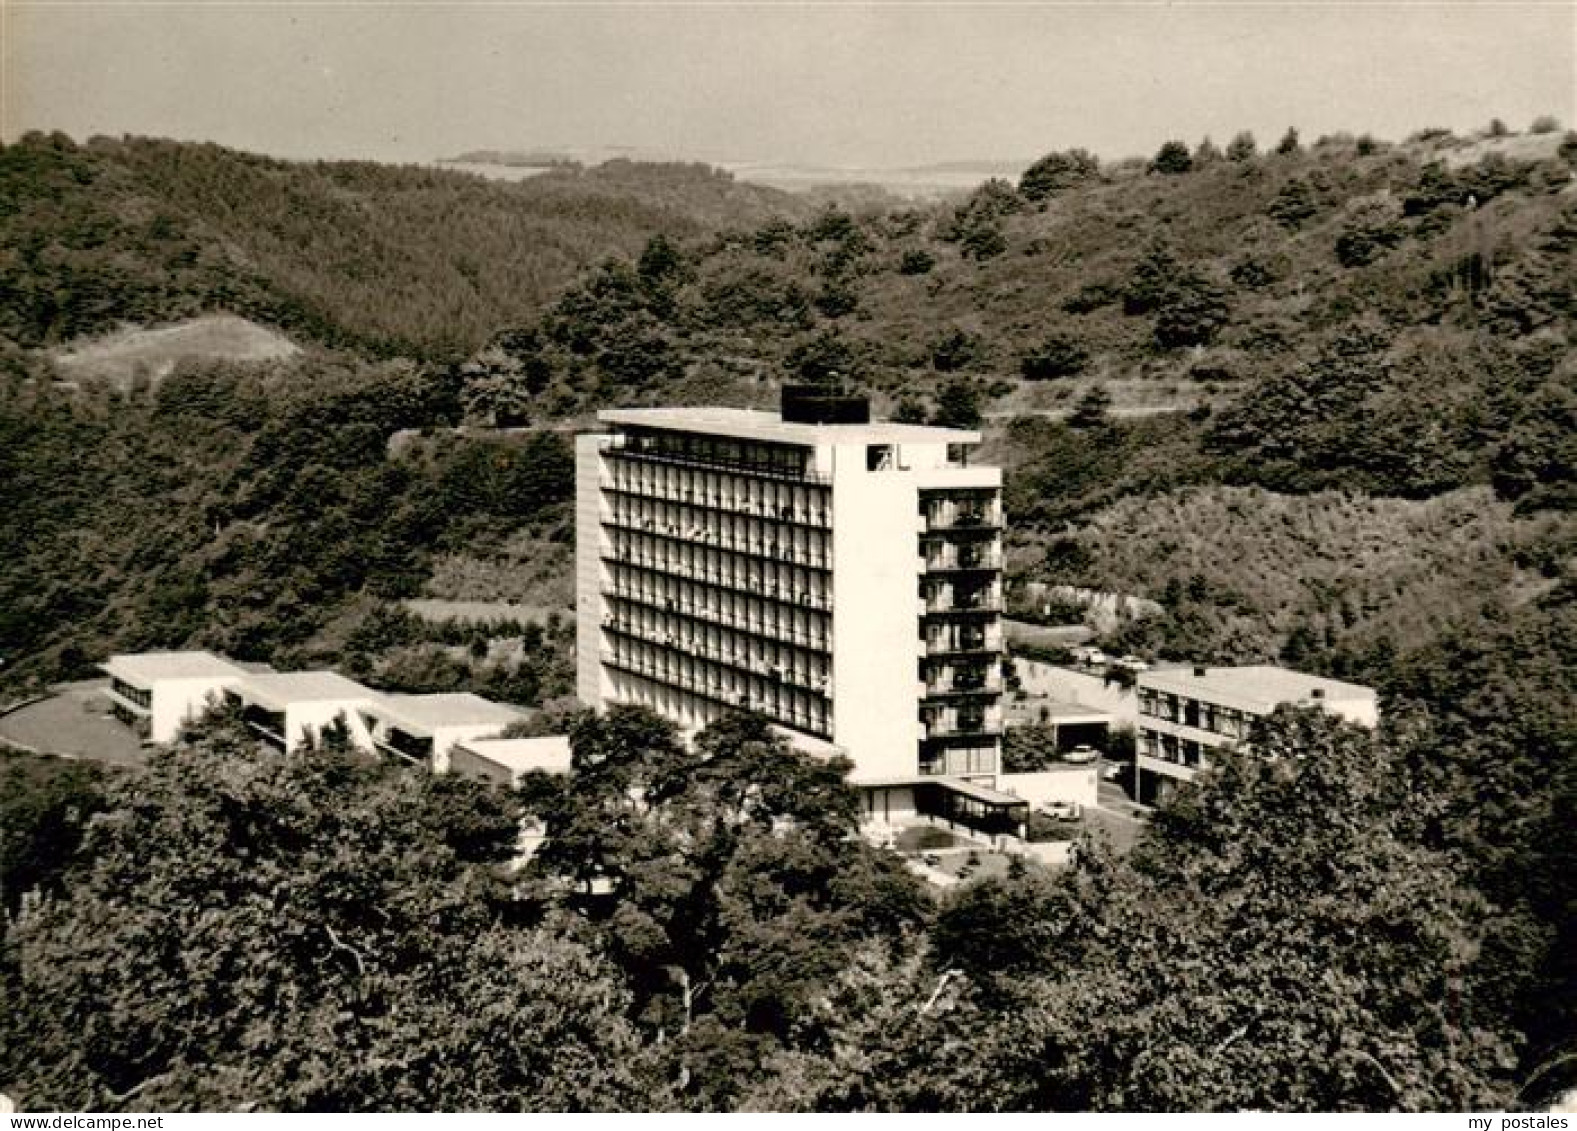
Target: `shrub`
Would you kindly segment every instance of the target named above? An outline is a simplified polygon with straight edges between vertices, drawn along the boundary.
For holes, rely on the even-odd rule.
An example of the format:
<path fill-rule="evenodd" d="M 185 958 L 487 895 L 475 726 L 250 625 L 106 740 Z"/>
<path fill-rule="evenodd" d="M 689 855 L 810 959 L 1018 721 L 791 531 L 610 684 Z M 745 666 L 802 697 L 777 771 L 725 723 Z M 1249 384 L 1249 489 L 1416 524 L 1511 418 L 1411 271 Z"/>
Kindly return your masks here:
<path fill-rule="evenodd" d="M 1068 420 L 1069 425 L 1074 428 L 1085 429 L 1103 426 L 1110 422 L 1108 413 L 1111 403 L 1111 396 L 1103 386 L 1093 386 L 1080 398 Z"/>
<path fill-rule="evenodd" d="M 1019 192 L 1027 201 L 1041 202 L 1069 188 L 1074 187 L 1097 176 L 1099 172 L 1099 160 L 1084 149 L 1077 148 L 1063 152 L 1054 152 L 1043 157 L 1028 168 L 1020 178 Z"/>
<path fill-rule="evenodd" d="M 1534 119 L 1529 128 L 1530 133 L 1536 135 L 1542 135 L 1556 132 L 1559 128 L 1560 123 L 1555 117 L 1548 115 L 1542 115 Z"/>
<path fill-rule="evenodd" d="M 1229 143 L 1226 150 L 1226 157 L 1230 160 L 1237 162 L 1244 162 L 1253 159 L 1257 152 L 1257 145 L 1253 134 L 1248 131 L 1241 131 Z"/>
<path fill-rule="evenodd" d="M 1020 365 L 1022 375 L 1028 380 L 1046 380 L 1077 375 L 1086 369 L 1089 359 L 1088 352 L 1074 339 L 1062 333 L 1052 333 L 1038 346 L 1022 357 Z"/>
<path fill-rule="evenodd" d="M 1294 231 L 1318 212 L 1318 201 L 1314 188 L 1306 178 L 1295 177 L 1284 184 L 1278 194 L 1267 207 L 1267 212 L 1281 227 Z"/>
<path fill-rule="evenodd" d="M 923 249 L 911 249 L 904 252 L 899 265 L 899 273 L 905 275 L 921 275 L 929 273 L 935 265 L 936 261 L 933 255 Z"/>
<path fill-rule="evenodd" d="M 1173 140 L 1163 144 L 1150 165 L 1150 171 L 1168 175 L 1179 175 L 1187 173 L 1193 168 L 1193 159 L 1185 143 Z"/>

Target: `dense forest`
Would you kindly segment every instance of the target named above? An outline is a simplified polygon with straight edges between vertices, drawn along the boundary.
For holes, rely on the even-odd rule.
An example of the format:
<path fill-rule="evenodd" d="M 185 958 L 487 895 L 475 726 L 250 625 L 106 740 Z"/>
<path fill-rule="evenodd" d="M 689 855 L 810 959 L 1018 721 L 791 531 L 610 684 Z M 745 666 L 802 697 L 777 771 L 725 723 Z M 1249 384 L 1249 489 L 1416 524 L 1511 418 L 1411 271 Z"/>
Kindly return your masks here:
<path fill-rule="evenodd" d="M 791 759 L 748 719 L 727 720 L 688 755 L 660 723 L 633 713 L 575 721 L 576 772 L 504 793 L 367 766 L 335 748 L 266 761 L 220 717 L 140 771 L 110 773 L 9 756 L 0 767 L 0 901 L 12 913 L 0 975 L 0 1088 L 34 1106 L 905 1109 L 1454 1108 L 1526 1105 L 1570 1083 L 1574 1008 L 1573 466 L 1577 466 L 1577 136 L 1542 127 L 1525 135 L 1231 139 L 1114 164 L 1071 150 L 943 204 L 813 204 L 699 167 L 613 164 L 502 184 L 443 169 L 282 162 L 201 144 L 28 135 L 0 155 L 0 689 L 10 701 L 125 649 L 199 646 L 288 666 L 334 665 L 391 690 L 474 690 L 567 718 L 571 432 L 611 403 L 771 403 L 785 378 L 860 388 L 893 417 L 979 427 L 1007 476 L 1011 594 L 1027 614 L 1033 581 L 1147 597 L 1161 613 L 1123 618 L 1104 643 L 1157 658 L 1283 662 L 1378 685 L 1387 724 L 1374 736 L 1293 714 L 1272 721 L 1263 762 L 1232 761 L 1158 814 L 1130 856 L 1081 842 L 1076 869 L 974 882 L 941 900 L 852 835 L 852 796 L 835 769 Z M 90 335 L 234 312 L 289 336 L 301 352 L 261 363 L 187 358 L 123 384 L 62 377 L 60 351 Z M 532 624 L 433 625 L 404 606 L 415 596 L 509 599 L 553 610 Z M 550 836 L 521 885 L 500 873 L 519 816 L 539 817 Z"/>

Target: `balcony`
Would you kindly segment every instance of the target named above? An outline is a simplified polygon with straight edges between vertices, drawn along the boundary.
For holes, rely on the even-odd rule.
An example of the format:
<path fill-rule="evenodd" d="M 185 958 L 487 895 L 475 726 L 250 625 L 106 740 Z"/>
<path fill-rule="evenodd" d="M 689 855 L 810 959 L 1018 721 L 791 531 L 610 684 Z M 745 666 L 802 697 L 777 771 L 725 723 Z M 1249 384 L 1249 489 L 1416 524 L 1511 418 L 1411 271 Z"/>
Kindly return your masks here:
<path fill-rule="evenodd" d="M 936 573 L 977 571 L 982 572 L 994 572 L 1002 569 L 1002 559 L 1000 553 L 994 550 L 987 552 L 967 553 L 963 551 L 968 547 L 959 547 L 959 553 L 935 552 L 926 555 L 924 559 L 924 568 L 926 572 Z"/>
<path fill-rule="evenodd" d="M 1003 693 L 1003 683 L 999 676 L 982 679 L 955 679 L 938 679 L 923 683 L 923 695 L 928 698 L 938 698 L 984 696 L 997 696 Z"/>
<path fill-rule="evenodd" d="M 955 598 L 943 595 L 932 597 L 924 601 L 922 610 L 925 615 L 1001 613 L 1001 600 L 994 594 L 985 596 L 976 596 L 961 598 Z"/>
<path fill-rule="evenodd" d="M 950 531 L 995 530 L 1001 527 L 1001 515 L 999 507 L 966 507 L 943 506 L 928 508 L 925 513 L 925 530 L 930 531 Z"/>
<path fill-rule="evenodd" d="M 996 654 L 1001 652 L 1000 636 L 982 636 L 962 635 L 926 639 L 924 647 L 926 656 L 937 656 L 981 653 Z"/>
<path fill-rule="evenodd" d="M 980 715 L 961 715 L 945 714 L 922 720 L 922 738 L 927 739 L 986 736 L 998 736 L 1002 732 L 1001 716 L 993 711 Z"/>

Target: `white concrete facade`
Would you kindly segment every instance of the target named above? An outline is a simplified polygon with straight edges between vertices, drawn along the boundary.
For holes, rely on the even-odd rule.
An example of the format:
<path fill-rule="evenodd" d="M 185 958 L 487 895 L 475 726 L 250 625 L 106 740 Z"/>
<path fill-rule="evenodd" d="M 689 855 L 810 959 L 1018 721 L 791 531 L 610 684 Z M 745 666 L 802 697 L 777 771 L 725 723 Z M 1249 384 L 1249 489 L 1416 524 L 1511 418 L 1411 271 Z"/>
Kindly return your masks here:
<path fill-rule="evenodd" d="M 894 782 L 944 776 L 988 782 L 997 774 L 1001 726 L 1001 472 L 997 468 L 968 466 L 960 453 L 981 438 L 976 432 L 881 423 L 805 423 L 764 412 L 700 408 L 605 411 L 598 416 L 607 431 L 577 441 L 577 692 L 586 704 L 642 703 L 690 730 L 703 726 L 733 705 L 757 710 L 811 749 L 835 747 L 853 760 L 855 782 Z"/>
<path fill-rule="evenodd" d="M 1245 742 L 1254 720 L 1268 715 L 1283 704 L 1315 706 L 1361 726 L 1372 727 L 1378 724 L 1378 696 L 1372 688 L 1268 665 L 1238 667 L 1201 667 L 1155 670 L 1137 676 L 1139 800 L 1151 804 L 1162 801 L 1180 783 L 1190 781 L 1210 764 L 1210 752 Z"/>
<path fill-rule="evenodd" d="M 201 715 L 228 688 L 246 678 L 248 673 L 237 665 L 205 651 L 116 654 L 99 666 L 112 680 L 107 693 L 116 715 L 143 733 L 146 740 L 155 743 L 172 742 L 183 725 Z"/>
<path fill-rule="evenodd" d="M 370 721 L 382 698 L 380 693 L 329 670 L 314 671 L 250 675 L 225 691 L 227 696 L 241 709 L 247 725 L 262 739 L 280 750 L 290 750 L 316 741 L 326 729 L 343 720 L 352 747 L 372 754 L 377 749 Z"/>
<path fill-rule="evenodd" d="M 448 772 L 451 752 L 462 741 L 494 737 L 509 725 L 525 718 L 527 714 L 520 709 L 496 703 L 471 693 L 440 693 L 436 694 L 382 694 L 363 709 L 365 720 L 374 744 L 382 753 L 429 766 L 435 774 Z"/>

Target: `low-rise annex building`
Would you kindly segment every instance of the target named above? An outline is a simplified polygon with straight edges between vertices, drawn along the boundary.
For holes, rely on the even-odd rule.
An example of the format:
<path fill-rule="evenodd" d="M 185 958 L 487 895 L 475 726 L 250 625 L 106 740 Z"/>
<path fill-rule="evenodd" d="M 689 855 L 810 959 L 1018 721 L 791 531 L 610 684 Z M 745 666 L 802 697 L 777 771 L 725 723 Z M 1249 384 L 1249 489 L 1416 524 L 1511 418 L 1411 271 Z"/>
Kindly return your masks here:
<path fill-rule="evenodd" d="M 428 694 L 382 694 L 364 710 L 364 718 L 378 751 L 407 761 L 428 764 L 436 774 L 449 771 L 451 754 L 457 743 L 496 735 L 510 725 L 526 718 L 526 713 L 518 708 L 494 702 L 478 695 L 463 692 Z"/>
<path fill-rule="evenodd" d="M 107 694 L 114 715 L 137 732 L 146 742 L 165 743 L 174 740 L 182 725 L 202 714 L 212 699 L 250 677 L 250 673 L 239 665 L 207 651 L 171 651 L 113 655 L 98 667 L 111 679 Z"/>
<path fill-rule="evenodd" d="M 1373 727 L 1378 723 L 1378 698 L 1373 688 L 1269 665 L 1234 667 L 1196 667 L 1148 671 L 1136 677 L 1139 709 L 1137 763 L 1139 801 L 1156 805 L 1181 783 L 1189 781 L 1210 764 L 1210 752 L 1246 741 L 1253 720 L 1271 714 L 1277 707 L 1289 704 L 1315 706 L 1362 726 Z"/>
<path fill-rule="evenodd" d="M 343 720 L 352 747 L 373 754 L 377 749 L 369 719 L 379 708 L 384 695 L 331 670 L 251 675 L 226 689 L 225 696 L 242 711 L 243 719 L 257 736 L 280 752 L 290 750 L 301 744 L 313 742 L 338 720 Z"/>
<path fill-rule="evenodd" d="M 449 771 L 458 775 L 503 786 L 514 787 L 530 772 L 568 774 L 572 766 L 572 752 L 569 738 L 564 735 L 524 738 L 474 738 L 457 743 L 451 752 L 448 765 Z"/>

